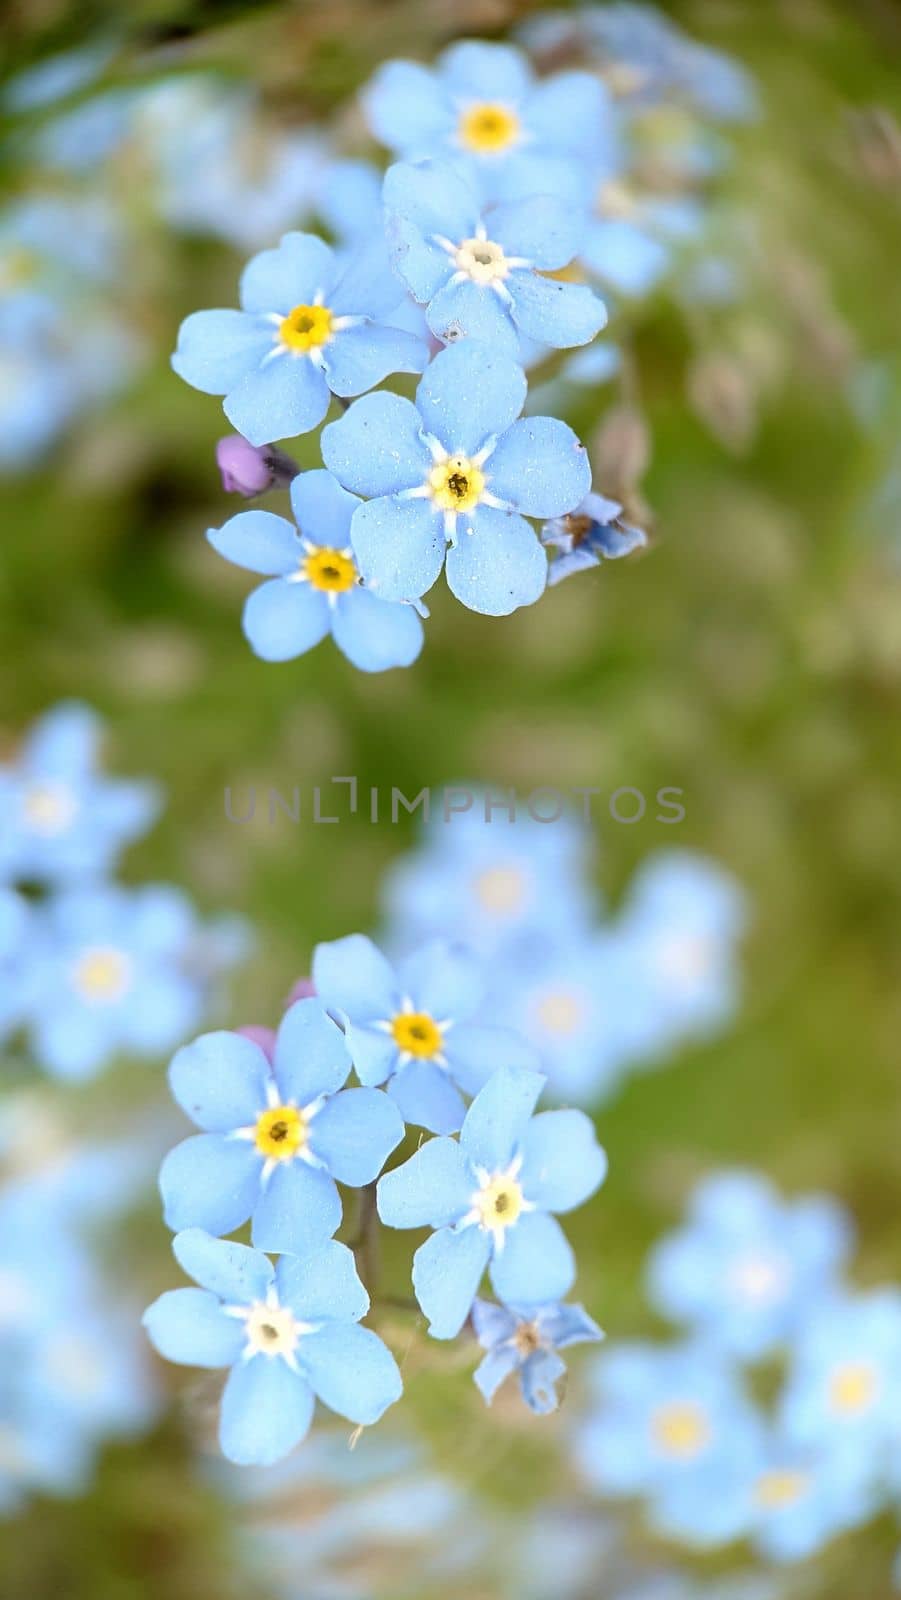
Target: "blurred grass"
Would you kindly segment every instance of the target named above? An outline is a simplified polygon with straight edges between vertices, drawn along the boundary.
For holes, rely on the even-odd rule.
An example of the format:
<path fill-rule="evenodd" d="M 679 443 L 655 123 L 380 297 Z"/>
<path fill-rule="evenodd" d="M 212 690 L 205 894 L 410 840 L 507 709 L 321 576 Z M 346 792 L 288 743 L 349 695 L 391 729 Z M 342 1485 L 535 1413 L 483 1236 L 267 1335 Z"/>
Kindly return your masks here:
<path fill-rule="evenodd" d="M 26 722 L 57 697 L 78 694 L 106 715 L 114 770 L 159 776 L 170 794 L 165 820 L 127 859 L 130 878 L 167 877 L 185 884 L 204 907 L 243 910 L 260 930 L 261 954 L 237 986 L 234 1020 L 270 1021 L 316 940 L 373 925 L 380 871 L 415 835 L 410 822 L 374 827 L 362 816 L 332 829 L 226 823 L 223 787 L 310 791 L 336 773 L 407 793 L 466 777 L 527 792 L 540 784 L 684 788 L 688 814 L 675 842 L 711 853 L 747 884 L 756 914 L 746 953 L 746 1006 L 730 1033 L 631 1083 L 598 1120 L 612 1170 L 600 1200 L 571 1219 L 583 1299 L 613 1337 L 650 1329 L 638 1268 L 648 1243 L 673 1220 L 694 1177 L 718 1162 L 758 1165 L 789 1189 L 830 1188 L 851 1207 L 859 1223 L 861 1281 L 898 1278 L 901 1253 L 898 1042 L 901 1026 L 901 864 L 896 843 L 901 754 L 901 589 L 896 528 L 875 528 L 868 508 L 886 461 L 884 422 L 864 428 L 848 400 L 853 366 L 898 352 L 899 189 L 868 170 L 849 112 L 897 104 L 898 11 L 888 5 L 799 0 L 689 0 L 665 8 L 704 41 L 734 51 L 760 78 L 764 121 L 742 132 L 725 199 L 751 219 L 751 291 L 739 310 L 683 319 L 661 295 L 629 327 L 630 368 L 654 444 L 643 492 L 655 512 L 655 546 L 646 558 L 562 585 L 535 609 L 502 621 L 477 618 L 436 593 L 424 656 L 414 670 L 364 679 L 327 646 L 280 669 L 255 661 L 240 635 L 239 610 L 250 583 L 207 548 L 202 531 L 231 513 L 211 465 L 220 409 L 171 377 L 166 361 L 180 317 L 201 304 L 229 303 L 240 260 L 223 246 L 153 237 L 124 295 L 156 352 L 149 372 L 102 420 L 87 419 L 38 472 L 0 487 L 0 602 L 6 671 L 0 684 L 0 743 L 11 746 Z M 144 1444 L 108 1451 L 92 1494 L 74 1506 L 43 1501 L 0 1531 L 2 1600 L 224 1599 L 249 1590 L 232 1565 L 231 1515 L 192 1467 L 190 1375 L 169 1374 L 178 1399 L 168 1423 Z M 458 31 L 498 32 L 519 9 L 503 3 L 356 6 L 135 5 L 126 20 L 135 48 L 158 47 L 160 68 L 214 63 L 261 78 L 273 106 L 298 119 L 327 112 L 386 54 L 427 53 Z M 460 1471 L 487 1499 L 526 1506 L 562 1487 L 554 1441 L 563 1423 L 529 1427 L 512 1407 L 486 1420 L 460 1353 L 413 1341 L 406 1363 L 407 1407 L 447 1470 Z M 698 355 L 727 352 L 759 415 L 746 449 L 730 455 L 686 404 L 686 381 Z M 808 1592 L 837 1600 L 885 1595 L 892 1533 L 881 1527 L 835 1546 Z M 46 50 L 118 17 L 111 7 L 43 4 L 13 12 L 16 51 Z M 651 820 L 617 827 L 600 813 L 601 885 L 614 905 L 646 852 L 675 840 Z M 150 1292 L 174 1278 L 154 1202 L 132 1229 L 133 1270 Z M 158 1077 L 124 1070 L 91 1092 L 88 1107 L 146 1099 Z M 402 1294 L 411 1241 L 388 1248 L 388 1288 Z M 398 1351 L 410 1343 L 409 1321 L 394 1312 L 385 1330 Z M 591 442 L 600 416 L 594 399 L 574 421 Z"/>

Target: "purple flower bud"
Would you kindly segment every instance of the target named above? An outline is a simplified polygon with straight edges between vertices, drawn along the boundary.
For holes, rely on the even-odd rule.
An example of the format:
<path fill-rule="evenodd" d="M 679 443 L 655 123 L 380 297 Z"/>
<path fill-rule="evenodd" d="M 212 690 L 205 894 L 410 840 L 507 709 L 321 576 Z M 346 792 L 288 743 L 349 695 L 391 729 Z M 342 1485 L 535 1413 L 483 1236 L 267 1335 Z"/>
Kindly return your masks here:
<path fill-rule="evenodd" d="M 276 1036 L 275 1030 L 262 1025 L 247 1025 L 239 1027 L 235 1030 L 238 1034 L 254 1043 L 263 1051 L 270 1063 L 273 1061 Z"/>
<path fill-rule="evenodd" d="M 298 464 L 289 456 L 272 445 L 253 446 L 239 434 L 233 434 L 218 440 L 216 447 L 216 457 L 225 491 L 237 493 L 247 498 L 256 496 L 274 487 L 286 487 L 299 472 Z"/>

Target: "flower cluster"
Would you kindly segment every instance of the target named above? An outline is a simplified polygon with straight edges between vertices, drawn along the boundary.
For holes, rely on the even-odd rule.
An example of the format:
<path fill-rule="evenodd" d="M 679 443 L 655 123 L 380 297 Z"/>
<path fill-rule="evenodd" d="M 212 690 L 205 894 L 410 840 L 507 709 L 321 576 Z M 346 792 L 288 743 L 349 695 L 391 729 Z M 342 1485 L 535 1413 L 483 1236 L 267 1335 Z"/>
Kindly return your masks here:
<path fill-rule="evenodd" d="M 47 1071 L 60 1078 L 84 1079 L 94 1075 L 119 1052 L 153 1058 L 167 1053 L 201 1022 L 214 980 L 246 953 L 247 933 L 242 922 L 228 917 L 203 925 L 184 892 L 166 884 L 128 888 L 111 880 L 123 850 L 146 831 L 160 809 L 161 797 L 154 784 L 108 778 L 99 765 L 102 726 L 87 706 L 65 702 L 43 715 L 27 735 L 16 759 L 0 768 L 0 1038 L 27 1029 L 32 1054 Z"/>
<path fill-rule="evenodd" d="M 779 1563 L 804 1560 L 845 1530 L 860 1525 L 897 1500 L 901 1409 L 901 1293 L 895 1286 L 859 1292 L 843 1281 L 853 1239 L 848 1217 L 837 1203 L 820 1195 L 784 1203 L 767 1181 L 752 1173 L 726 1172 L 703 1181 L 693 1196 L 687 1225 L 655 1247 L 648 1263 L 648 1290 L 655 1308 L 681 1325 L 686 1336 L 679 1344 L 614 1345 L 598 1359 L 594 1374 L 598 1410 L 577 1430 L 576 1455 L 587 1481 L 605 1496 L 643 1496 L 654 1526 L 672 1539 L 712 1548 L 745 1537 L 764 1556 Z M 771 1411 L 763 1413 L 748 1386 L 746 1369 L 764 1361 L 780 1363 L 782 1383 Z"/>
<path fill-rule="evenodd" d="M 560 1304 L 575 1280 L 575 1259 L 555 1215 L 580 1205 L 602 1183 L 607 1163 L 587 1116 L 571 1109 L 532 1115 L 545 1079 L 522 1063 L 528 1049 L 499 1030 L 466 1026 L 473 999 L 473 971 L 449 947 L 431 946 L 397 978 L 370 942 L 355 936 L 318 948 L 313 962 L 316 993 L 293 1001 L 274 1036 L 254 1030 L 207 1034 L 177 1052 L 169 1075 L 174 1096 L 201 1131 L 173 1149 L 162 1163 L 160 1187 L 177 1259 L 200 1287 L 166 1292 L 146 1313 L 145 1324 L 156 1349 L 175 1362 L 231 1369 L 223 1397 L 219 1431 L 223 1453 L 233 1461 L 264 1464 L 285 1456 L 308 1431 L 316 1398 L 359 1425 L 374 1423 L 401 1394 L 401 1377 L 387 1345 L 358 1323 L 370 1306 L 350 1249 L 333 1238 L 344 1217 L 340 1187 L 374 1190 L 378 1219 L 389 1229 L 432 1228 L 413 1258 L 413 1288 L 433 1338 L 454 1339 L 469 1320 L 486 1353 L 475 1378 L 487 1400 L 514 1370 L 533 1411 L 553 1409 L 560 1347 L 602 1336 L 581 1307 Z M 404 1137 L 407 1107 L 415 1107 L 416 1120 L 460 1131 L 433 1137 L 393 1171 L 382 1170 Z M 222 1238 L 250 1222 L 251 1246 Z M 477 1299 L 487 1269 L 498 1303 Z M 442 1044 L 461 1016 L 459 1044 Z M 360 1083 L 347 1087 L 352 1068 Z"/>
<path fill-rule="evenodd" d="M 606 920 L 590 886 L 594 872 L 589 827 L 568 813 L 548 824 L 520 809 L 511 821 L 509 796 L 468 791 L 473 804 L 447 821 L 432 819 L 420 848 L 388 869 L 382 898 L 388 945 L 403 951 L 442 934 L 472 953 L 483 974 L 472 1019 L 510 1028 L 533 1048 L 553 1098 L 592 1106 L 613 1093 L 628 1073 L 654 1065 L 683 1041 L 713 1032 L 731 1017 L 737 1002 L 736 948 L 745 918 L 744 898 L 736 882 L 716 864 L 688 851 L 662 850 L 649 856 L 633 881 L 621 910 Z"/>

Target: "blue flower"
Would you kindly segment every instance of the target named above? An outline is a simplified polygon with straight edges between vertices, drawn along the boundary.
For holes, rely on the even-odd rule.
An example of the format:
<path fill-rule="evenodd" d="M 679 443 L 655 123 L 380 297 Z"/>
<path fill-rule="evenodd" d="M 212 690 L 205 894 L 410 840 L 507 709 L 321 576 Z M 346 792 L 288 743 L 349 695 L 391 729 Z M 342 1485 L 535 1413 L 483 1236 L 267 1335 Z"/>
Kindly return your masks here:
<path fill-rule="evenodd" d="M 588 1481 L 605 1497 L 642 1495 L 648 1498 L 650 1515 L 655 1527 L 666 1535 L 701 1544 L 725 1543 L 743 1533 L 748 1517 L 747 1488 L 749 1467 L 758 1461 L 762 1425 L 729 1365 L 703 1344 L 672 1347 L 624 1344 L 599 1356 L 593 1371 L 599 1409 L 581 1426 L 577 1441 L 577 1459 Z"/>
<path fill-rule="evenodd" d="M 418 1302 L 429 1319 L 433 1338 L 454 1338 L 468 1317 L 486 1266 L 491 1265 L 491 1281 L 498 1297 L 514 1305 L 536 1305 L 565 1296 L 575 1279 L 575 1258 L 558 1222 L 550 1213 L 574 1209 L 599 1187 L 606 1173 L 606 1157 L 596 1142 L 593 1125 L 583 1113 L 573 1110 L 551 1111 L 532 1118 L 544 1081 L 538 1073 L 502 1067 L 494 1073 L 468 1109 L 458 1141 L 438 1137 L 427 1142 L 405 1164 L 381 1177 L 377 1195 L 379 1216 L 387 1226 L 398 1228 L 432 1227 L 435 1231 L 415 1253 L 412 1278 Z"/>
<path fill-rule="evenodd" d="M 547 522 L 541 532 L 542 543 L 560 552 L 549 567 L 548 583 L 553 585 L 575 572 L 598 566 L 603 560 L 618 559 L 647 544 L 647 535 L 640 529 L 622 521 L 623 505 L 592 492 L 570 513 Z"/>
<path fill-rule="evenodd" d="M 456 597 L 473 610 L 500 616 L 538 599 L 545 588 L 548 561 L 525 516 L 548 517 L 569 511 L 590 488 L 590 469 L 586 452 L 566 423 L 547 417 L 519 419 L 526 393 L 525 373 L 512 359 L 468 338 L 440 353 L 430 365 L 417 390 L 416 403 L 385 393 L 366 396 L 322 432 L 323 460 L 347 489 L 373 497 L 354 513 L 350 539 L 364 580 L 388 600 L 413 600 L 428 591 L 441 573 L 448 541 L 447 580 Z"/>
<path fill-rule="evenodd" d="M 477 192 L 451 164 L 430 162 L 393 165 L 385 177 L 384 198 L 388 243 L 393 264 L 418 302 L 426 304 L 429 329 L 446 344 L 470 336 L 516 355 L 521 334 L 553 348 L 584 345 L 594 338 L 606 322 L 606 309 L 587 286 L 553 280 L 544 274 L 567 265 L 577 253 L 583 230 L 583 216 L 577 208 L 550 196 L 533 197 L 482 211 Z"/>
<path fill-rule="evenodd" d="M 345 265 L 319 237 L 295 232 L 284 235 L 278 248 L 261 252 L 248 263 L 241 278 L 241 311 L 213 310 L 194 313 L 183 322 L 172 364 L 175 371 L 196 389 L 225 396 L 223 410 L 235 428 L 254 445 L 314 430 L 326 415 L 332 393 L 343 397 L 359 395 L 394 371 L 421 372 L 428 354 L 422 340 L 383 321 L 401 299 L 400 286 L 391 273 L 381 238 L 358 250 Z"/>
<path fill-rule="evenodd" d="M 360 501 L 341 487 L 330 473 L 320 469 L 298 475 L 291 483 L 291 502 L 301 533 L 285 519 L 263 510 L 241 512 L 207 537 L 218 553 L 238 565 L 269 578 L 247 598 L 243 619 L 244 631 L 256 654 L 268 661 L 291 660 L 315 646 L 330 632 L 342 653 L 360 670 L 375 671 L 412 664 L 422 648 L 423 626 L 413 607 L 383 600 L 362 587 L 350 543 L 351 520 Z"/>
<path fill-rule="evenodd" d="M 14 764 L 0 768 L 0 878 L 57 885 L 102 875 L 113 868 L 121 851 L 148 828 L 159 808 L 159 793 L 153 784 L 106 778 L 97 768 L 102 731 L 100 720 L 87 707 L 73 702 L 60 704 L 40 718 L 31 729 Z"/>
<path fill-rule="evenodd" d="M 39 944 L 39 916 L 29 902 L 13 890 L 0 887 L 0 1043 L 29 1020 L 36 993 L 36 979 Z"/>
<path fill-rule="evenodd" d="M 333 1240 L 320 1240 L 298 1255 L 284 1255 L 275 1267 L 259 1250 L 213 1238 L 194 1227 L 176 1236 L 175 1257 L 200 1286 L 166 1292 L 148 1308 L 143 1319 L 153 1346 L 167 1359 L 186 1365 L 230 1369 L 222 1398 L 219 1437 L 224 1456 L 238 1464 L 268 1465 L 284 1457 L 305 1437 L 311 1421 L 316 1399 L 357 1425 L 372 1425 L 402 1393 L 402 1381 L 394 1357 L 373 1331 L 358 1326 L 370 1303 L 356 1272 L 351 1251 Z"/>
<path fill-rule="evenodd" d="M 610 137 L 613 110 L 603 87 L 593 75 L 583 72 L 563 72 L 536 84 L 525 56 L 509 46 L 462 40 L 441 54 L 434 70 L 410 61 L 394 60 L 381 66 L 364 92 L 363 101 L 372 131 L 385 145 L 408 160 L 447 155 L 476 179 L 484 195 L 509 199 L 538 194 L 571 194 L 578 165 L 597 159 Z"/>
<path fill-rule="evenodd" d="M 523 1308 L 492 1303 L 476 1298 L 472 1308 L 472 1322 L 480 1345 L 488 1352 L 474 1374 L 474 1381 L 489 1404 L 504 1380 L 514 1371 L 518 1373 L 522 1396 L 529 1408 L 540 1415 L 552 1412 L 559 1404 L 555 1385 L 565 1372 L 565 1364 L 556 1352 L 575 1343 L 599 1341 L 605 1336 L 580 1305 L 557 1303 Z"/>
<path fill-rule="evenodd" d="M 874 1475 L 863 1461 L 849 1458 L 839 1451 L 805 1450 L 776 1434 L 763 1436 L 758 1460 L 753 1463 L 747 1479 L 747 1536 L 764 1558 L 781 1563 L 804 1561 L 839 1534 L 867 1520 L 879 1508 L 880 1494 Z"/>
<path fill-rule="evenodd" d="M 781 1428 L 786 1437 L 808 1448 L 831 1451 L 852 1463 L 860 1461 L 877 1473 L 896 1459 L 901 1437 L 901 1292 L 893 1286 L 853 1296 L 825 1295 L 810 1311 L 796 1340 L 780 1408 Z"/>
<path fill-rule="evenodd" d="M 252 1239 L 258 1247 L 275 1251 L 305 1249 L 309 1242 L 329 1238 L 341 1222 L 342 1206 L 335 1180 L 358 1188 L 373 1181 L 403 1136 L 403 1123 L 395 1104 L 381 1091 L 368 1087 L 343 1089 L 352 1062 L 342 1033 L 316 999 L 304 999 L 289 1008 L 278 1029 L 272 1066 L 259 1046 L 241 1035 L 222 1031 L 205 1035 L 178 1051 L 169 1069 L 173 1096 L 203 1132 L 184 1141 L 166 1156 L 159 1176 L 167 1223 L 175 1230 L 197 1226 L 219 1235 L 231 1232 L 252 1217 Z"/>
<path fill-rule="evenodd" d="M 483 984 L 475 957 L 444 942 L 433 941 L 402 962 L 396 973 L 375 945 L 361 934 L 316 946 L 313 961 L 313 978 L 319 999 L 344 1025 L 348 1048 L 361 1083 L 373 1085 L 388 1082 L 388 1090 L 406 1121 L 442 1134 L 459 1130 L 466 1109 L 460 1092 L 475 1095 L 501 1060 L 508 1066 L 532 1066 L 533 1054 L 513 1033 L 497 1027 L 476 1025 L 471 1020 L 482 998 Z"/>
<path fill-rule="evenodd" d="M 821 1297 L 835 1289 L 852 1244 L 850 1222 L 841 1208 L 827 1197 L 815 1196 L 784 1204 L 768 1181 L 751 1173 L 720 1173 L 700 1183 L 692 1199 L 687 1226 L 662 1240 L 651 1254 L 648 1269 L 649 1298 L 660 1313 L 707 1337 L 717 1347 L 746 1361 L 765 1357 L 792 1338 Z"/>

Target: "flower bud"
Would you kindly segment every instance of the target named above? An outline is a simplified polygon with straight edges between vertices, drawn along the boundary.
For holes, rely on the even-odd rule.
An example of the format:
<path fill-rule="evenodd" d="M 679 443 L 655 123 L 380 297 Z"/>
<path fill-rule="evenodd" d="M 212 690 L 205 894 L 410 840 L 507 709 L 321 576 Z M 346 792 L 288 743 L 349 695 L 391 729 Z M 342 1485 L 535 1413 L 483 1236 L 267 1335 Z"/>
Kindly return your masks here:
<path fill-rule="evenodd" d="M 252 498 L 274 487 L 286 487 L 299 472 L 299 467 L 293 459 L 272 445 L 253 446 L 239 434 L 233 434 L 218 440 L 216 447 L 216 457 L 225 491 L 237 493 L 247 498 Z"/>

